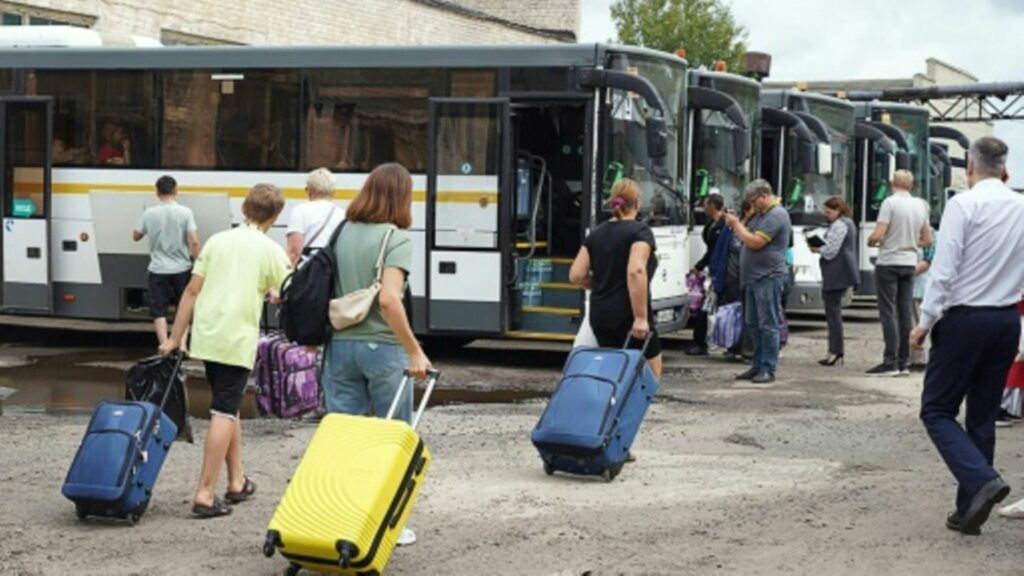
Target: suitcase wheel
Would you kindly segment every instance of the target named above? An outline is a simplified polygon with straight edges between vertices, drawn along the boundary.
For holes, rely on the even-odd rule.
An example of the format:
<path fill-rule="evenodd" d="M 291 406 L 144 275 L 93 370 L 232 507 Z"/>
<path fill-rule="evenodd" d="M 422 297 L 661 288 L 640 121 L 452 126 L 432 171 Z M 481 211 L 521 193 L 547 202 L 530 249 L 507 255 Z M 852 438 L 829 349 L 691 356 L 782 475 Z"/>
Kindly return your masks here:
<path fill-rule="evenodd" d="M 615 475 L 610 468 L 607 468 L 602 471 L 601 476 L 606 482 L 610 482 L 614 480 Z"/>
<path fill-rule="evenodd" d="M 265 541 L 262 549 L 263 553 L 267 558 L 271 558 L 274 554 L 277 547 L 281 545 L 279 532 L 275 531 L 268 531 L 266 535 Z"/>
<path fill-rule="evenodd" d="M 76 506 L 76 515 L 79 520 L 84 520 L 88 517 L 88 513 L 86 511 L 83 507 Z"/>
<path fill-rule="evenodd" d="M 549 462 L 544 462 L 543 465 L 543 469 L 546 475 L 551 476 L 553 475 L 555 471 L 552 464 Z"/>
<path fill-rule="evenodd" d="M 301 566 L 296 564 L 290 564 L 285 572 L 285 576 L 297 576 L 301 570 Z"/>
<path fill-rule="evenodd" d="M 133 526 L 139 522 L 141 518 L 141 514 L 137 512 L 131 512 L 127 517 L 129 524 Z"/>

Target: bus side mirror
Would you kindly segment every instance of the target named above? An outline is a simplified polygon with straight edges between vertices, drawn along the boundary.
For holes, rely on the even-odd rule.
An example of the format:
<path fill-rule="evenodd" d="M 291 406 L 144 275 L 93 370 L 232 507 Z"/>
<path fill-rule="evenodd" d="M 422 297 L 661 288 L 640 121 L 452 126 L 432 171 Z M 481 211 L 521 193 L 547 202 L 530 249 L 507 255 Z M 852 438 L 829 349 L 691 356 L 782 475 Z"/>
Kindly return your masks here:
<path fill-rule="evenodd" d="M 829 144 L 820 143 L 816 145 L 817 165 L 817 174 L 822 175 L 830 175 L 833 171 L 833 162 L 832 149 Z"/>
<path fill-rule="evenodd" d="M 647 154 L 650 159 L 661 159 L 667 156 L 668 152 L 667 138 L 668 138 L 666 123 L 664 119 L 660 118 L 648 118 L 646 124 L 646 134 Z"/>
<path fill-rule="evenodd" d="M 747 161 L 751 154 L 751 132 L 749 128 L 746 129 L 737 129 L 733 131 L 733 139 L 734 157 L 736 162 L 737 168 L 742 168 L 746 165 Z"/>
<path fill-rule="evenodd" d="M 799 156 L 799 162 L 803 173 L 813 173 L 817 171 L 816 161 L 817 147 L 813 142 L 802 141 L 797 144 Z"/>
<path fill-rule="evenodd" d="M 896 154 L 896 169 L 901 170 L 911 170 L 911 159 L 910 154 L 906 151 L 902 150 L 898 150 Z"/>

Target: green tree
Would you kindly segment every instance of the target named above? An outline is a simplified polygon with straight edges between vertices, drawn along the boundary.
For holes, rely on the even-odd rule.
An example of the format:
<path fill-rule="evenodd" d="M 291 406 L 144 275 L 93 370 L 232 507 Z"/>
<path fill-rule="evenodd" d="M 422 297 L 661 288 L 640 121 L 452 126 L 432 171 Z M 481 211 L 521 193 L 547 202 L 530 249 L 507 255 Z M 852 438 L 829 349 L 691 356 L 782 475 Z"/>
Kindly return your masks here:
<path fill-rule="evenodd" d="M 625 44 L 645 47 L 671 53 L 680 48 L 686 49 L 686 58 L 692 66 L 706 65 L 710 69 L 716 60 L 724 60 L 731 72 L 741 73 L 745 69 L 743 55 L 746 50 L 747 30 L 737 23 L 728 6 L 720 0 L 616 0 L 611 7 L 611 14 L 618 31 L 618 42 Z"/>

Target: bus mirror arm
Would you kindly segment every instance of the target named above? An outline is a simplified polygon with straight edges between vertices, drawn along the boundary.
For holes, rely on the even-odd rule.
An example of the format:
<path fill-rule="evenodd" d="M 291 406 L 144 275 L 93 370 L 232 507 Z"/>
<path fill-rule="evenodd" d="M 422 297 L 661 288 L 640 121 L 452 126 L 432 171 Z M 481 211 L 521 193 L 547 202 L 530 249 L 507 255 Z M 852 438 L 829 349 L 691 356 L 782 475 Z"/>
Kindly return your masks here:
<path fill-rule="evenodd" d="M 662 98 L 654 84 L 646 78 L 620 71 L 591 68 L 576 68 L 575 73 L 575 79 L 578 86 L 582 88 L 611 88 L 639 94 L 650 108 L 657 110 L 663 119 L 671 119 L 671 110 Z M 663 124 L 667 121 L 663 120 Z"/>
<path fill-rule="evenodd" d="M 739 129 L 733 132 L 733 152 L 737 167 L 742 167 L 750 156 L 751 152 L 751 133 L 749 121 L 737 101 L 727 93 L 701 86 L 690 86 L 687 91 L 687 96 L 691 107 L 695 109 L 711 110 L 721 112 Z"/>

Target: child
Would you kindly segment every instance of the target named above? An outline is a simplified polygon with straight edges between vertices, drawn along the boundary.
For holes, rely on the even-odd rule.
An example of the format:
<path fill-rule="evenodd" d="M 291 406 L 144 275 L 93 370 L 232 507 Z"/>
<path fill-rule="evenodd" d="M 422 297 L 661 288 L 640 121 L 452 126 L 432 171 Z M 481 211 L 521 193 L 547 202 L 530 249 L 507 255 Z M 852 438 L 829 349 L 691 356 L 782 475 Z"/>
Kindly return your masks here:
<path fill-rule="evenodd" d="M 245 222 L 236 228 L 216 234 L 205 245 L 194 266 L 191 279 L 179 305 L 171 336 L 160 348 L 161 353 L 168 354 L 179 346 L 190 321 L 194 321 L 191 342 L 191 356 L 204 361 L 206 374 L 212 390 L 210 425 L 204 448 L 204 456 L 199 485 L 193 499 L 192 515 L 198 518 L 211 518 L 231 514 L 230 505 L 245 501 L 255 493 L 256 485 L 244 475 L 241 458 L 241 430 L 238 412 L 256 354 L 263 303 L 268 294 L 274 295 L 289 270 L 289 259 L 283 248 L 265 235 L 283 209 L 284 199 L 279 188 L 268 184 L 257 184 L 248 193 L 242 207 Z M 214 495 L 222 463 L 227 463 L 228 487 L 223 500 Z"/>

